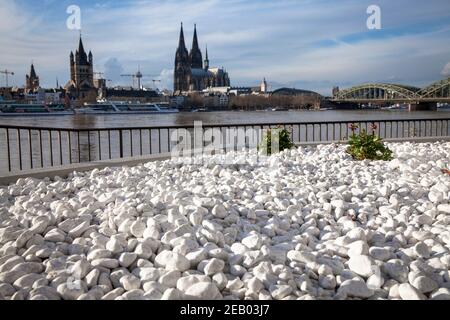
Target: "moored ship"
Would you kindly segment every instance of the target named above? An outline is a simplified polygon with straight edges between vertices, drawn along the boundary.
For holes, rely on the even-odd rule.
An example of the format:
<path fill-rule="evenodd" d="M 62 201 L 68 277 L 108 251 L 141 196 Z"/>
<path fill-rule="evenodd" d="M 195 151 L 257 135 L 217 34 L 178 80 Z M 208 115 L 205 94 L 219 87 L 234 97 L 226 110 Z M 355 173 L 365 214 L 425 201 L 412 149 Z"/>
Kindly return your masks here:
<path fill-rule="evenodd" d="M 80 108 L 74 110 L 76 114 L 95 114 L 93 115 L 103 114 L 107 115 L 108 114 L 163 114 L 178 113 L 179 111 L 178 109 L 170 108 L 168 104 L 160 103 L 134 103 L 112 102 L 101 102 L 99 103 L 85 104 L 84 107 Z"/>

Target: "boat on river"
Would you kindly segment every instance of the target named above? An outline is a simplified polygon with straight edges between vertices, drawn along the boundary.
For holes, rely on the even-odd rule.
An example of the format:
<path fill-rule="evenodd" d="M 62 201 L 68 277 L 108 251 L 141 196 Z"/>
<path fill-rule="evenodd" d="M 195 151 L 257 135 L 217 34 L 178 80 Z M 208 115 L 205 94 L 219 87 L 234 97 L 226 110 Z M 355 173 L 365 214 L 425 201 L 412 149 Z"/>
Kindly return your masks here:
<path fill-rule="evenodd" d="M 170 108 L 168 104 L 158 103 L 134 103 L 112 102 L 102 102 L 100 103 L 96 103 L 86 104 L 82 107 L 74 110 L 76 114 L 92 115 L 127 114 L 168 114 L 177 113 L 180 111 L 178 109 Z"/>
<path fill-rule="evenodd" d="M 23 104 L 17 103 L 13 101 L 3 101 L 0 104 L 0 116 L 54 116 L 73 115 L 75 111 L 66 109 L 63 104 Z"/>

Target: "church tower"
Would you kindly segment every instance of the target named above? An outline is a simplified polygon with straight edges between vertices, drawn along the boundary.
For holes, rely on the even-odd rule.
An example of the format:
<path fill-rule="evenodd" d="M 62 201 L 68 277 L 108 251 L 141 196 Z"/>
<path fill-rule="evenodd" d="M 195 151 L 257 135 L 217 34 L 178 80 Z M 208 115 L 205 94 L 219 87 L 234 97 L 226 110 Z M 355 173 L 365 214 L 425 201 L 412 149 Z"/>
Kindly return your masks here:
<path fill-rule="evenodd" d="M 81 36 L 80 36 L 78 49 L 75 54 L 75 57 L 73 57 L 73 53 L 71 53 L 71 78 L 79 89 L 81 86 L 88 87 L 94 87 L 93 80 L 93 56 L 91 52 L 87 55 L 84 48 Z"/>
<path fill-rule="evenodd" d="M 176 53 L 174 75 L 174 92 L 179 92 L 188 91 L 191 78 L 191 68 L 189 55 L 185 43 L 184 37 L 183 24 L 181 24 L 181 28 L 180 32 L 179 43 Z"/>
<path fill-rule="evenodd" d="M 261 84 L 260 89 L 261 93 L 267 93 L 268 91 L 268 85 L 266 79 L 267 78 L 264 78 Z"/>
<path fill-rule="evenodd" d="M 206 50 L 204 64 L 204 69 L 207 70 L 209 69 L 209 64 L 208 49 L 206 45 Z"/>
<path fill-rule="evenodd" d="M 70 74 L 71 78 L 69 82 L 64 88 L 69 92 L 70 96 L 81 101 L 95 101 L 97 96 L 97 91 L 94 85 L 93 52 L 86 53 L 81 36 L 80 36 L 78 48 L 75 52 L 75 55 L 72 51 L 70 54 Z"/>
<path fill-rule="evenodd" d="M 30 75 L 26 75 L 26 89 L 31 91 L 35 91 L 39 88 L 40 84 L 39 82 L 39 78 L 36 73 L 34 66 L 33 62 L 31 65 Z"/>
<path fill-rule="evenodd" d="M 201 51 L 199 47 L 197 33 L 196 25 L 194 25 L 194 32 L 192 48 L 190 52 L 189 58 L 192 70 L 193 69 L 203 69 L 203 60 Z"/>

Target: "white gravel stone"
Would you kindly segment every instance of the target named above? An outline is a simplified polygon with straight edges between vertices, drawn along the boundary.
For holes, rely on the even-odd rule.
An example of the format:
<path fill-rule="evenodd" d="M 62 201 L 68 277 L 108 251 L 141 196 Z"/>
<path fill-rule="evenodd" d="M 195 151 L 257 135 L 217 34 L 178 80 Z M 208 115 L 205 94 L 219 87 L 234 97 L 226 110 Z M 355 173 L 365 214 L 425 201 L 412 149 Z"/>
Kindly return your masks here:
<path fill-rule="evenodd" d="M 396 159 L 387 162 L 355 161 L 346 153 L 346 145 L 330 145 L 300 148 L 274 155 L 257 163 L 253 157 L 254 152 L 236 152 L 235 164 L 218 164 L 223 155 L 197 157 L 200 162 L 183 159 L 153 162 L 133 167 L 109 168 L 83 173 L 74 172 L 66 179 L 21 179 L 9 186 L 0 186 L 0 298 L 44 300 L 215 299 L 302 299 L 450 299 L 449 203 L 450 181 L 440 170 L 450 159 L 450 142 L 416 144 L 407 142 L 389 145 Z"/>
<path fill-rule="evenodd" d="M 225 266 L 225 265 L 224 261 L 214 258 L 209 261 L 208 261 L 204 267 L 204 271 L 205 275 L 210 276 L 222 272 Z"/>
<path fill-rule="evenodd" d="M 368 255 L 369 253 L 369 247 L 366 242 L 362 240 L 357 240 L 359 241 L 352 242 L 352 243 L 348 245 L 348 251 L 347 253 L 349 257 L 355 256 Z"/>
<path fill-rule="evenodd" d="M 181 255 L 170 251 L 163 251 L 155 258 L 155 262 L 157 266 L 165 267 L 168 270 L 172 270 L 184 272 L 190 268 L 190 263 L 188 259 Z"/>
<path fill-rule="evenodd" d="M 273 299 L 278 300 L 280 300 L 286 297 L 291 294 L 293 290 L 291 286 L 287 285 L 273 285 L 275 286 L 271 286 L 269 290 Z"/>
<path fill-rule="evenodd" d="M 218 288 L 213 283 L 209 282 L 200 282 L 195 284 L 188 288 L 185 292 L 186 296 L 203 300 L 217 300 L 222 299 L 222 296 Z"/>
<path fill-rule="evenodd" d="M 227 217 L 227 211 L 225 207 L 223 205 L 219 204 L 215 206 L 214 207 L 212 210 L 213 217 L 214 216 L 218 218 L 223 219 Z"/>
<path fill-rule="evenodd" d="M 449 214 L 450 214 L 450 204 L 441 204 L 437 206 L 437 210 L 442 213 Z"/>
<path fill-rule="evenodd" d="M 398 289 L 400 296 L 403 300 L 424 300 L 425 296 L 412 286 L 408 283 L 404 283 L 399 285 L 399 289 Z"/>
<path fill-rule="evenodd" d="M 373 262 L 368 256 L 362 255 L 355 255 L 350 257 L 350 259 L 348 263 L 350 270 L 363 277 L 370 277 L 373 273 L 374 275 L 374 266 Z"/>
<path fill-rule="evenodd" d="M 141 283 L 140 279 L 132 275 L 126 275 L 121 278 L 120 279 L 120 283 L 126 291 L 130 291 L 138 289 L 141 287 Z"/>
<path fill-rule="evenodd" d="M 390 259 L 392 255 L 390 250 L 388 248 L 376 247 L 372 247 L 369 249 L 369 253 L 372 258 L 376 260 L 382 261 L 386 261 Z"/>
<path fill-rule="evenodd" d="M 130 227 L 130 230 L 131 234 L 137 238 L 142 238 L 147 227 L 145 223 L 141 221 L 134 221 Z"/>
<path fill-rule="evenodd" d="M 421 242 L 418 242 L 414 247 L 414 252 L 418 257 L 423 258 L 429 258 L 430 256 L 429 248 L 428 247 L 425 243 Z"/>
<path fill-rule="evenodd" d="M 438 289 L 439 288 L 439 284 L 437 282 L 430 278 L 425 276 L 419 276 L 412 281 L 411 285 L 415 288 L 422 293 L 429 293 Z"/>
<path fill-rule="evenodd" d="M 242 242 L 248 249 L 253 250 L 259 250 L 261 247 L 263 243 L 263 242 L 260 236 L 256 234 L 255 234 L 245 237 L 242 241 Z"/>
<path fill-rule="evenodd" d="M 136 260 L 138 258 L 138 254 L 136 253 L 132 253 L 126 252 L 121 254 L 118 260 L 121 267 L 127 268 L 131 266 Z"/>
<path fill-rule="evenodd" d="M 370 298 L 374 293 L 374 291 L 368 288 L 366 284 L 362 281 L 356 280 L 346 280 L 341 284 L 339 288 L 338 293 L 346 294 L 347 296 L 365 299 Z"/>
<path fill-rule="evenodd" d="M 77 280 L 71 283 L 63 283 L 58 286 L 57 289 L 58 292 L 64 300 L 76 300 L 83 294 L 87 292 L 85 285 L 82 281 Z"/>

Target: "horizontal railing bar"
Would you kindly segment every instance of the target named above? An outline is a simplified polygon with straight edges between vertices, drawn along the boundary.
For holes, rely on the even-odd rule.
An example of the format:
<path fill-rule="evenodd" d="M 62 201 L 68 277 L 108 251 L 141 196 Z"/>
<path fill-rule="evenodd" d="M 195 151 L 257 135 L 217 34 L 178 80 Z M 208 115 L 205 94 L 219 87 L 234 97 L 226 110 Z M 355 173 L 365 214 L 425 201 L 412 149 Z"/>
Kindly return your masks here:
<path fill-rule="evenodd" d="M 304 121 L 296 122 L 276 122 L 254 123 L 235 123 L 213 124 L 204 124 L 203 127 L 212 128 L 231 127 L 247 127 L 270 126 L 276 126 L 280 125 L 285 126 L 310 125 L 344 124 L 359 123 L 401 122 L 422 121 L 450 121 L 450 118 L 414 118 L 410 119 L 397 119 L 351 120 L 345 121 L 341 120 L 337 121 L 312 121 L 302 122 Z M 122 127 L 100 128 L 70 128 L 48 127 L 13 125 L 6 125 L 0 124 L 0 129 L 9 129 L 32 130 L 46 130 L 72 132 L 106 131 L 123 130 L 123 131 L 130 130 L 146 130 L 150 129 L 154 130 L 173 129 L 194 129 L 195 125 L 176 125 L 156 126 L 134 127 Z"/>

